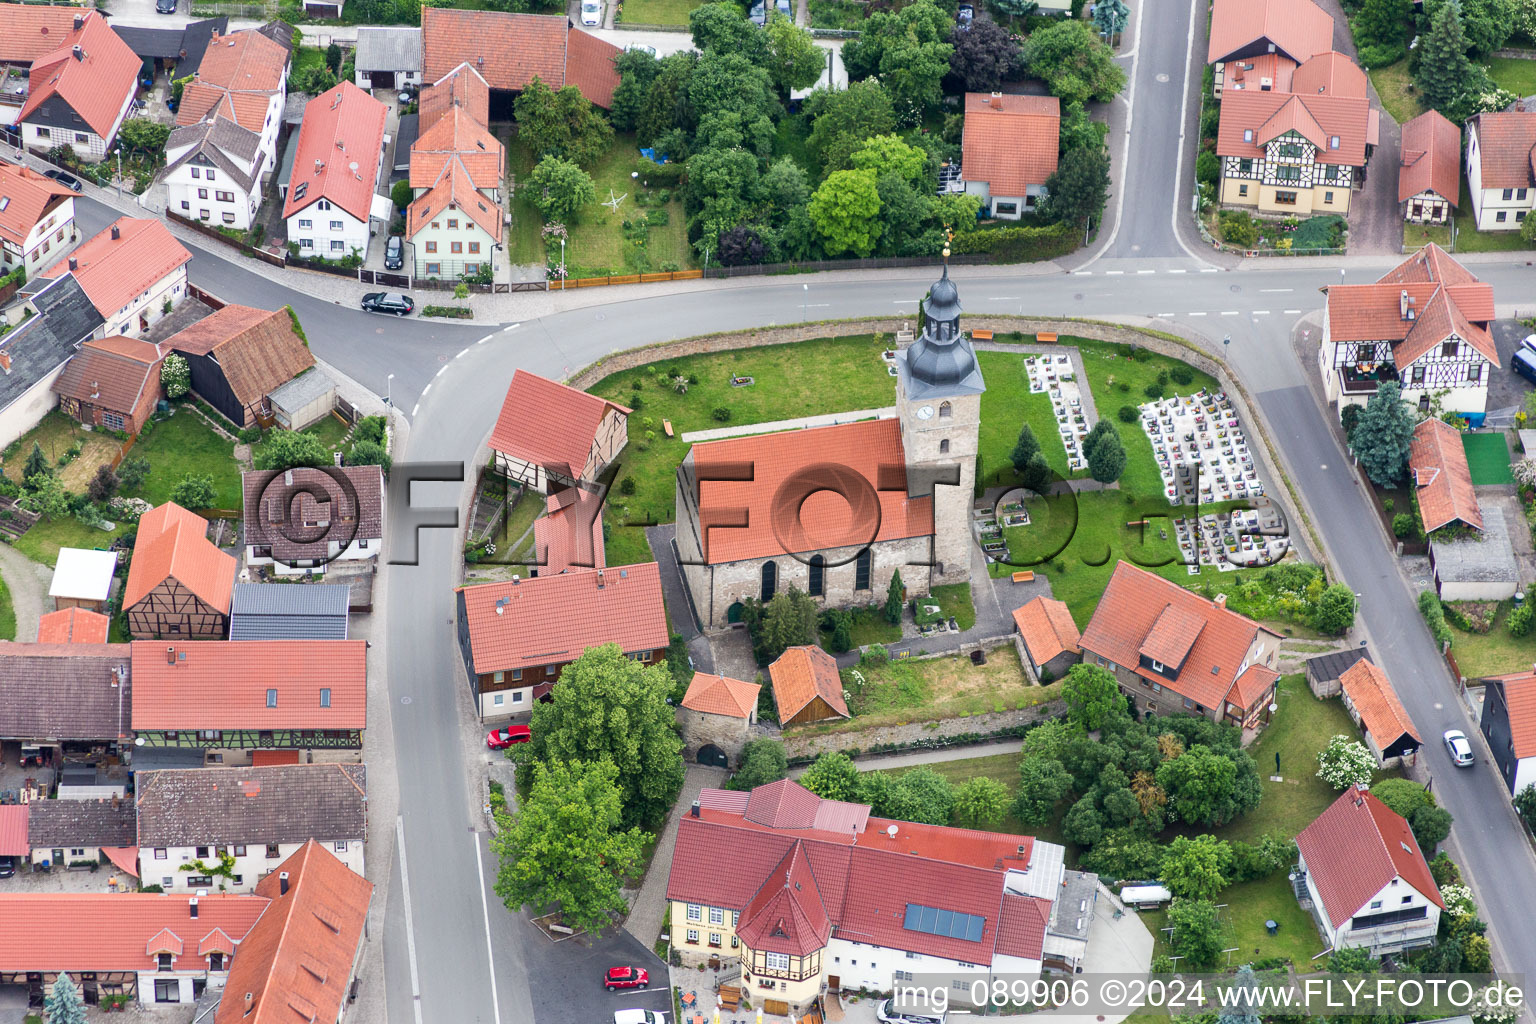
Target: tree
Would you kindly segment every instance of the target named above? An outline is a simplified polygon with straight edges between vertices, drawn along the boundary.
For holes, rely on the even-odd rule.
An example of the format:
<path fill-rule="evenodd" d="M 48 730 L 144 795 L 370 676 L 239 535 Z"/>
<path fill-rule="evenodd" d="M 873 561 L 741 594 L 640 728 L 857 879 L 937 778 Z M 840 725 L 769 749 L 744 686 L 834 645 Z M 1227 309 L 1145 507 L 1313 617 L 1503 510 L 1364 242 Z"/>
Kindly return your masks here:
<path fill-rule="evenodd" d="M 883 608 L 883 614 L 887 622 L 893 624 L 899 624 L 901 620 L 905 594 L 905 587 L 898 569 L 893 571 L 892 577 L 888 586 L 886 599 Z"/>
<path fill-rule="evenodd" d="M 1449 836 L 1453 822 L 1452 815 L 1446 809 L 1435 806 L 1428 806 L 1417 809 L 1409 820 L 1410 826 L 1422 853 L 1427 857 L 1433 856 L 1437 846 Z"/>
<path fill-rule="evenodd" d="M 783 779 L 787 777 L 787 761 L 783 743 L 770 737 L 762 737 L 748 742 L 743 749 L 738 769 L 729 781 L 726 788 L 745 791 Z"/>
<path fill-rule="evenodd" d="M 120 480 L 110 465 L 104 463 L 99 466 L 96 473 L 89 482 L 87 492 L 92 502 L 100 504 L 106 503 L 114 497 L 120 485 Z"/>
<path fill-rule="evenodd" d="M 1155 780 L 1168 796 L 1167 808 L 1181 821 L 1215 827 L 1224 824 L 1256 804 L 1258 799 L 1257 774 L 1251 757 L 1242 751 L 1219 752 L 1204 744 L 1195 744 L 1176 759 L 1163 761 L 1155 771 Z"/>
<path fill-rule="evenodd" d="M 592 178 L 573 161 L 554 156 L 545 156 L 532 170 L 524 187 L 527 195 L 548 221 L 569 221 L 585 206 L 596 202 L 598 197 Z"/>
<path fill-rule="evenodd" d="M 376 442 L 364 440 L 358 440 L 352 444 L 345 457 L 345 465 L 352 466 L 379 465 L 387 473 L 391 467 L 392 459 L 383 446 Z"/>
<path fill-rule="evenodd" d="M 1109 420 L 1102 418 L 1084 441 L 1084 451 L 1090 475 L 1096 481 L 1107 484 L 1119 479 L 1126 465 L 1126 454 L 1118 432 Z M 1096 433 L 1100 436 L 1090 449 L 1087 443 Z"/>
<path fill-rule="evenodd" d="M 717 250 L 719 261 L 723 266 L 732 266 L 762 263 L 764 255 L 764 246 L 759 233 L 746 225 L 739 225 L 719 234 Z"/>
<path fill-rule="evenodd" d="M 173 353 L 166 356 L 162 362 L 160 378 L 168 398 L 173 400 L 183 397 L 190 389 L 190 369 L 187 360 L 179 354 Z"/>
<path fill-rule="evenodd" d="M 1346 584 L 1336 583 L 1326 588 L 1318 600 L 1312 619 L 1312 624 L 1318 631 L 1336 636 L 1344 634 L 1353 626 L 1356 612 L 1356 601 L 1353 591 Z"/>
<path fill-rule="evenodd" d="M 848 755 L 840 752 L 826 752 L 819 755 L 798 780 L 803 787 L 825 799 L 848 801 L 858 800 L 861 792 L 860 770 Z"/>
<path fill-rule="evenodd" d="M 1458 2 L 1442 2 L 1433 14 L 1428 33 L 1421 39 L 1418 49 L 1418 63 L 1415 80 L 1425 106 L 1434 108 L 1444 113 L 1463 95 L 1473 78 L 1473 65 L 1468 55 L 1468 43 L 1463 33 Z"/>
<path fill-rule="evenodd" d="M 1103 817 L 1096 807 L 1092 795 L 1087 795 L 1079 799 L 1069 810 L 1062 820 L 1063 833 L 1066 838 L 1082 847 L 1090 847 L 1099 841 L 1104 831 Z"/>
<path fill-rule="evenodd" d="M 1175 898 L 1170 905 L 1167 915 L 1167 922 L 1171 929 L 1169 944 L 1174 954 L 1182 958 L 1180 965 L 1181 970 L 1203 971 L 1215 966 L 1223 945 L 1222 930 L 1215 905 L 1208 900 Z"/>
<path fill-rule="evenodd" d="M 1024 825 L 1039 826 L 1048 821 L 1057 803 L 1073 789 L 1073 779 L 1059 760 L 1047 758 L 1029 758 L 1020 763 L 1020 787 L 1015 802 L 1015 812 Z"/>
<path fill-rule="evenodd" d="M 1359 12 L 1351 22 L 1357 42 L 1362 48 L 1369 46 L 1384 48 L 1401 56 L 1412 25 L 1412 0 L 1365 0 Z"/>
<path fill-rule="evenodd" d="M 391 200 L 398 210 L 404 212 L 414 199 L 414 192 L 407 178 L 403 178 L 392 185 L 390 194 Z"/>
<path fill-rule="evenodd" d="M 859 37 L 846 41 L 842 51 L 842 59 L 851 81 L 878 76 L 896 105 L 905 111 L 916 112 L 937 105 L 941 97 L 940 83 L 948 71 L 953 48 L 947 39 L 953 27 L 952 15 L 930 0 L 915 0 L 898 11 L 879 11 L 866 18 Z"/>
<path fill-rule="evenodd" d="M 1257 995 L 1257 982 L 1252 966 L 1244 963 L 1238 970 L 1232 985 L 1230 1001 L 1223 1001 L 1215 1024 L 1261 1024 L 1261 1018 L 1255 1010 Z"/>
<path fill-rule="evenodd" d="M 785 92 L 814 86 L 827 68 L 829 51 L 818 46 L 808 30 L 797 26 L 791 18 L 776 13 L 768 21 L 766 28 L 769 53 L 767 67 L 770 77 L 778 88 Z"/>
<path fill-rule="evenodd" d="M 327 47 L 325 53 L 325 63 L 335 74 L 339 75 L 341 70 L 343 57 L 342 49 L 338 43 L 332 42 Z"/>
<path fill-rule="evenodd" d="M 1536 830 L 1536 783 L 1525 787 L 1514 797 L 1513 801 L 1515 809 L 1528 826 Z"/>
<path fill-rule="evenodd" d="M 1072 666 L 1062 683 L 1062 696 L 1067 706 L 1068 720 L 1088 731 L 1097 730 L 1114 716 L 1124 711 L 1125 699 L 1120 693 L 1115 677 L 1106 669 L 1085 662 Z"/>
<path fill-rule="evenodd" d="M 71 497 L 57 477 L 44 471 L 26 480 L 26 490 L 18 503 L 50 521 L 61 520 L 71 514 Z"/>
<path fill-rule="evenodd" d="M 991 92 L 998 90 L 1002 82 L 1017 75 L 1022 65 L 1019 46 L 1010 33 L 994 20 L 975 20 L 967 27 L 955 26 L 948 37 L 951 47 L 950 72 L 960 79 L 967 91 Z"/>
<path fill-rule="evenodd" d="M 1332 737 L 1325 748 L 1317 754 L 1319 766 L 1316 775 L 1337 790 L 1342 790 L 1356 786 L 1369 785 L 1376 766 L 1375 758 L 1362 742 L 1341 734 Z"/>
<path fill-rule="evenodd" d="M 1009 802 L 1008 790 L 1000 781 L 984 776 L 976 776 L 965 781 L 955 788 L 952 821 L 955 826 L 984 830 L 994 829 L 1007 813 Z"/>
<path fill-rule="evenodd" d="M 34 477 L 41 475 L 48 475 L 51 471 L 48 461 L 41 448 L 39 442 L 35 440 L 23 467 L 23 481 L 30 484 Z"/>
<path fill-rule="evenodd" d="M 1126 86 L 1125 72 L 1115 63 L 1113 51 L 1098 38 L 1085 22 L 1067 19 L 1036 30 L 1026 40 L 1022 53 L 1025 69 L 1029 74 L 1044 81 L 1049 92 L 1067 103 L 1108 102 Z"/>
<path fill-rule="evenodd" d="M 739 148 L 727 149 L 712 149 L 697 153 L 687 161 L 688 176 L 685 195 L 686 205 L 690 212 L 690 225 L 698 227 L 701 237 L 711 239 L 741 223 L 751 211 L 748 200 L 755 188 L 759 172 L 759 160 L 753 153 Z"/>
<path fill-rule="evenodd" d="M 147 459 L 140 457 L 125 459 L 119 466 L 117 473 L 122 492 L 136 491 L 143 485 L 151 467 Z"/>
<path fill-rule="evenodd" d="M 259 470 L 285 470 L 297 467 L 316 467 L 330 465 L 332 461 L 331 453 L 315 435 L 294 431 L 274 430 L 269 432 L 256 451 L 255 464 Z"/>
<path fill-rule="evenodd" d="M 86 1012 L 80 991 L 68 973 L 60 973 L 44 1003 L 44 1009 L 48 1024 L 86 1024 Z"/>
<path fill-rule="evenodd" d="M 119 129 L 118 138 L 126 153 L 141 153 L 154 160 L 163 159 L 166 143 L 171 132 L 171 126 L 144 118 L 132 118 L 124 122 Z"/>
<path fill-rule="evenodd" d="M 872 813 L 878 816 L 935 825 L 948 825 L 954 805 L 954 792 L 949 780 L 929 766 L 919 765 L 893 777 L 890 773 L 878 772 L 860 776 L 861 799 L 871 805 Z"/>
<path fill-rule="evenodd" d="M 1029 423 L 1025 422 L 1021 427 L 1016 444 L 1010 455 L 1010 461 L 1018 472 L 1023 473 L 1033 458 L 1041 452 L 1041 446 Z"/>
<path fill-rule="evenodd" d="M 834 91 L 817 90 L 803 103 L 803 108 L 812 119 L 812 129 L 807 140 L 808 147 L 819 163 L 823 174 L 844 168 L 849 157 L 869 137 L 891 132 L 897 125 L 890 93 L 877 81 L 851 81 L 846 89 Z"/>
<path fill-rule="evenodd" d="M 1109 155 L 1101 148 L 1072 148 L 1061 157 L 1057 169 L 1047 181 L 1048 194 L 1044 204 L 1044 213 L 1055 221 L 1079 225 L 1086 224 L 1089 219 L 1100 217 L 1107 199 L 1109 184 Z"/>
<path fill-rule="evenodd" d="M 643 50 L 627 49 L 614 59 L 614 67 L 620 78 L 620 83 L 615 90 L 609 110 L 610 122 L 617 131 L 630 131 L 635 129 L 648 91 L 659 73 L 660 64 L 655 56 Z"/>
<path fill-rule="evenodd" d="M 1064 104 L 1060 121 L 1060 148 L 1063 153 L 1080 148 L 1102 150 L 1108 129 L 1107 123 L 1091 118 L 1083 104 Z"/>
<path fill-rule="evenodd" d="M 833 172 L 814 193 L 808 205 L 808 212 L 813 227 L 828 255 L 835 256 L 850 253 L 858 258 L 872 254 L 879 229 L 876 218 L 880 211 L 880 202 L 874 174 L 867 171 L 842 170 Z"/>
<path fill-rule="evenodd" d="M 760 664 L 766 664 L 778 658 L 789 647 L 814 644 L 818 636 L 818 609 L 813 598 L 792 585 L 788 590 L 774 595 L 764 608 L 758 632 L 754 639 L 754 648 Z"/>
<path fill-rule="evenodd" d="M 611 643 L 589 649 L 563 669 L 559 684 L 551 692 L 552 701 L 535 703 L 530 724 L 534 738 L 527 756 L 542 762 L 609 760 L 616 765 L 625 823 L 652 827 L 663 820 L 683 783 L 682 741 L 676 733 L 674 712 L 666 700 L 672 691 L 669 673 L 659 666 L 649 666 L 627 658 L 617 644 Z"/>
<path fill-rule="evenodd" d="M 1437 805 L 1432 794 L 1421 785 L 1405 778 L 1392 777 L 1381 780 L 1370 787 L 1370 793 L 1395 813 L 1410 821 L 1414 813 L 1422 807 L 1432 807 Z"/>
<path fill-rule="evenodd" d="M 172 501 L 188 510 L 199 510 L 213 507 L 216 493 L 212 475 L 195 475 L 188 472 L 174 487 L 171 496 Z"/>
<path fill-rule="evenodd" d="M 1124 0 L 1098 0 L 1094 8 L 1092 21 L 1096 31 L 1108 41 L 1123 31 L 1128 22 L 1130 11 Z"/>
<path fill-rule="evenodd" d="M 337 85 L 336 75 L 328 68 L 323 65 L 317 65 L 291 76 L 290 91 L 306 93 L 312 96 L 317 96 L 328 91 Z"/>
<path fill-rule="evenodd" d="M 1379 383 L 1377 393 L 1370 398 L 1350 437 L 1352 449 L 1370 479 L 1379 486 L 1388 487 L 1395 486 L 1403 480 L 1406 472 L 1412 435 L 1415 424 L 1408 405 L 1402 401 L 1400 385 L 1393 380 Z"/>
<path fill-rule="evenodd" d="M 688 23 L 695 47 L 703 54 L 714 52 L 739 54 L 755 64 L 762 64 L 770 59 L 771 42 L 769 36 L 748 20 L 742 7 L 734 2 L 711 2 L 693 8 L 689 13 Z"/>
<path fill-rule="evenodd" d="M 591 762 L 558 760 L 534 765 L 534 783 L 515 820 L 506 823 L 490 845 L 501 861 L 494 890 L 514 913 L 529 905 L 539 914 L 557 908 L 566 927 L 597 933 L 628 908 L 620 887 L 639 868 L 642 846 L 652 838 L 637 827 L 623 828 L 624 809 L 618 767 L 606 760 Z"/>
<path fill-rule="evenodd" d="M 1233 857 L 1230 844 L 1211 835 L 1206 834 L 1193 837 L 1179 836 L 1174 838 L 1163 858 L 1161 880 L 1174 896 L 1198 899 L 1212 899 L 1229 883 Z"/>
<path fill-rule="evenodd" d="M 597 109 L 572 84 L 553 91 L 535 76 L 514 101 L 514 113 L 518 126 L 518 139 L 539 156 L 557 156 L 583 166 L 589 165 L 605 153 L 613 141 L 612 127 Z"/>
<path fill-rule="evenodd" d="M 852 169 L 867 171 L 877 176 L 887 173 L 894 173 L 907 182 L 914 185 L 926 185 L 928 174 L 928 154 L 924 150 L 910 145 L 897 136 L 889 134 L 870 137 L 850 155 L 849 164 Z"/>

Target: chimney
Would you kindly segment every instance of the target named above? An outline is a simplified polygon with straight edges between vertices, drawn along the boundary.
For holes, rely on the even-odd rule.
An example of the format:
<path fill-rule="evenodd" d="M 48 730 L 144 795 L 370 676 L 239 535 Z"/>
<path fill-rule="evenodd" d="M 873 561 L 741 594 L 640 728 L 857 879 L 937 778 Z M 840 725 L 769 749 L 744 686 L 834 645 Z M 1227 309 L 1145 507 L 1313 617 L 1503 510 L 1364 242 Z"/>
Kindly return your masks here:
<path fill-rule="evenodd" d="M 990 100 L 990 106 L 996 110 L 1003 110 L 1002 98 L 1002 94 L 998 92 L 992 92 Z"/>
<path fill-rule="evenodd" d="M 333 454 L 334 465 L 340 468 L 343 464 L 343 455 L 340 451 Z"/>
<path fill-rule="evenodd" d="M 279 873 L 279 889 L 280 895 L 286 895 L 289 889 L 289 873 L 285 871 Z"/>
<path fill-rule="evenodd" d="M 604 575 L 604 569 L 597 569 L 597 586 L 600 590 L 605 586 Z"/>
<path fill-rule="evenodd" d="M 691 816 L 696 818 L 700 817 L 701 806 L 700 801 L 696 799 L 697 800 L 692 801 L 690 812 Z"/>
<path fill-rule="evenodd" d="M 71 256 L 68 261 L 68 269 L 73 272 L 78 270 L 78 258 Z"/>
<path fill-rule="evenodd" d="M 1217 608 L 1225 610 L 1227 603 L 1227 594 L 1221 593 L 1214 598 L 1214 603 Z"/>
<path fill-rule="evenodd" d="M 82 48 L 79 44 L 75 44 L 72 48 L 72 54 L 77 61 L 82 62 L 85 60 L 86 55 Z"/>
<path fill-rule="evenodd" d="M 167 663 L 174 666 L 176 662 L 176 652 L 174 646 L 167 646 Z"/>
<path fill-rule="evenodd" d="M 11 371 L 11 360 L 8 352 L 0 352 L 0 369 L 3 369 L 4 373 L 8 375 Z"/>
<path fill-rule="evenodd" d="M 244 1015 L 249 1015 L 252 1009 L 254 1000 L 253 993 L 249 992 L 244 994 Z"/>
<path fill-rule="evenodd" d="M 196 920 L 199 916 L 199 902 L 197 897 L 192 897 L 189 901 L 189 905 L 190 917 Z"/>
<path fill-rule="evenodd" d="M 1403 289 L 1400 293 L 1400 319 L 1404 320 L 1408 320 L 1408 309 L 1409 299 L 1407 290 Z"/>
<path fill-rule="evenodd" d="M 292 469 L 287 469 L 284 474 L 284 484 L 288 486 L 293 486 L 293 474 Z"/>
<path fill-rule="evenodd" d="M 110 237 L 112 241 L 121 240 L 121 232 L 118 224 L 114 223 L 111 228 Z"/>
<path fill-rule="evenodd" d="M 73 16 L 73 29 L 76 30 L 83 28 L 84 22 L 84 14 L 78 13 Z"/>
<path fill-rule="evenodd" d="M 92 399 L 99 399 L 100 395 L 99 386 L 99 381 L 93 381 L 93 386 Z"/>

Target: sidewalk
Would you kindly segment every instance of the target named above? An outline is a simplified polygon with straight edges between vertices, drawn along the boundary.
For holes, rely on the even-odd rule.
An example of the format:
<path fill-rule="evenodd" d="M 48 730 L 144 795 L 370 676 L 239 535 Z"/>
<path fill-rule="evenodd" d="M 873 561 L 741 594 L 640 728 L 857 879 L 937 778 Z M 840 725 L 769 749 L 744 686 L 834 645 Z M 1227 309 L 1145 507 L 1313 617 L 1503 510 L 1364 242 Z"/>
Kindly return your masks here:
<path fill-rule="evenodd" d="M 661 832 L 647 873 L 640 889 L 633 899 L 623 928 L 647 947 L 651 949 L 663 928 L 668 903 L 666 897 L 667 881 L 681 819 L 687 813 L 703 788 L 723 786 L 728 774 L 725 770 L 693 764 L 687 766 L 682 790 Z"/>
<path fill-rule="evenodd" d="M 883 771 L 908 768 L 919 765 L 949 762 L 985 757 L 1020 753 L 1021 742 L 1018 738 L 976 745 L 960 746 L 857 759 L 860 771 Z M 789 770 L 790 779 L 798 779 L 810 766 L 806 765 Z"/>
<path fill-rule="evenodd" d="M 691 444 L 729 438 L 850 423 L 863 420 L 896 417 L 897 407 L 886 408 L 817 415 L 790 420 L 766 422 L 688 432 L 681 435 L 681 441 Z"/>

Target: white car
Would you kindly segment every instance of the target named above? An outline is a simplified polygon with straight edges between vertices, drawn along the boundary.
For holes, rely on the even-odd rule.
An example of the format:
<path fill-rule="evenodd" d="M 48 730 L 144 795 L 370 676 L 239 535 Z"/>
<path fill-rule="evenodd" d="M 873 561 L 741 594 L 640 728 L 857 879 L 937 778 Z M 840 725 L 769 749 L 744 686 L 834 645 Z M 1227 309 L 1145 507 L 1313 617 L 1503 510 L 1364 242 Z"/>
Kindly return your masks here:
<path fill-rule="evenodd" d="M 652 57 L 656 57 L 658 52 L 655 47 L 647 44 L 639 43 L 630 43 L 624 47 L 626 52 L 640 52 L 645 53 Z M 1531 337 L 1536 338 L 1536 336 Z"/>
<path fill-rule="evenodd" d="M 1454 764 L 1459 767 L 1471 766 L 1475 760 L 1470 744 L 1465 734 L 1459 730 L 1454 729 L 1446 731 L 1443 735 L 1443 742 Z"/>
<path fill-rule="evenodd" d="M 603 6 L 600 0 L 582 0 L 581 9 L 581 21 L 584 26 L 601 26 L 603 19 Z"/>
<path fill-rule="evenodd" d="M 942 1011 L 931 1010 L 926 1012 L 913 1009 L 898 1009 L 893 1006 L 894 999 L 886 999 L 877 1007 L 876 1014 L 877 1020 L 884 1024 L 944 1024 L 947 1015 Z"/>
<path fill-rule="evenodd" d="M 625 1009 L 614 1012 L 614 1024 L 665 1024 L 666 1016 L 664 1012 L 641 1009 Z"/>

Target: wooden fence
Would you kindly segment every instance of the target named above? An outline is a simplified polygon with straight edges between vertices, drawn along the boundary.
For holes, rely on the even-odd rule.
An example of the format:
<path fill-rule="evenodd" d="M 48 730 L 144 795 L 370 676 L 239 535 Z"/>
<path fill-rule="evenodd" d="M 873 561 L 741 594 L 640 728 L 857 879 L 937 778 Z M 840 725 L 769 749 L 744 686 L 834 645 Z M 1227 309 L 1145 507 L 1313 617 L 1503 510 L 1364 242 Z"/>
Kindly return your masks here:
<path fill-rule="evenodd" d="M 569 288 L 582 288 L 598 286 L 664 282 L 668 281 L 701 279 L 706 273 L 701 270 L 681 271 L 661 272 L 641 274 L 619 275 L 562 280 L 549 284 L 549 290 L 565 290 Z M 517 290 L 533 290 L 521 288 Z"/>
<path fill-rule="evenodd" d="M 195 284 L 189 282 L 187 286 L 189 295 L 207 305 L 215 311 L 222 309 L 229 304 L 221 298 Z"/>
<path fill-rule="evenodd" d="M 164 215 L 173 222 L 238 250 L 250 257 L 274 266 L 284 266 L 287 262 L 286 256 L 271 253 L 251 246 L 227 236 L 216 228 L 193 219 L 185 217 L 168 209 Z"/>
<path fill-rule="evenodd" d="M 701 273 L 712 279 L 792 273 L 820 272 L 838 270 L 859 270 L 934 267 L 938 261 L 927 256 L 808 261 L 772 264 L 756 264 L 711 267 Z M 981 253 L 951 255 L 949 262 L 954 265 L 988 265 L 994 262 L 992 255 Z"/>

